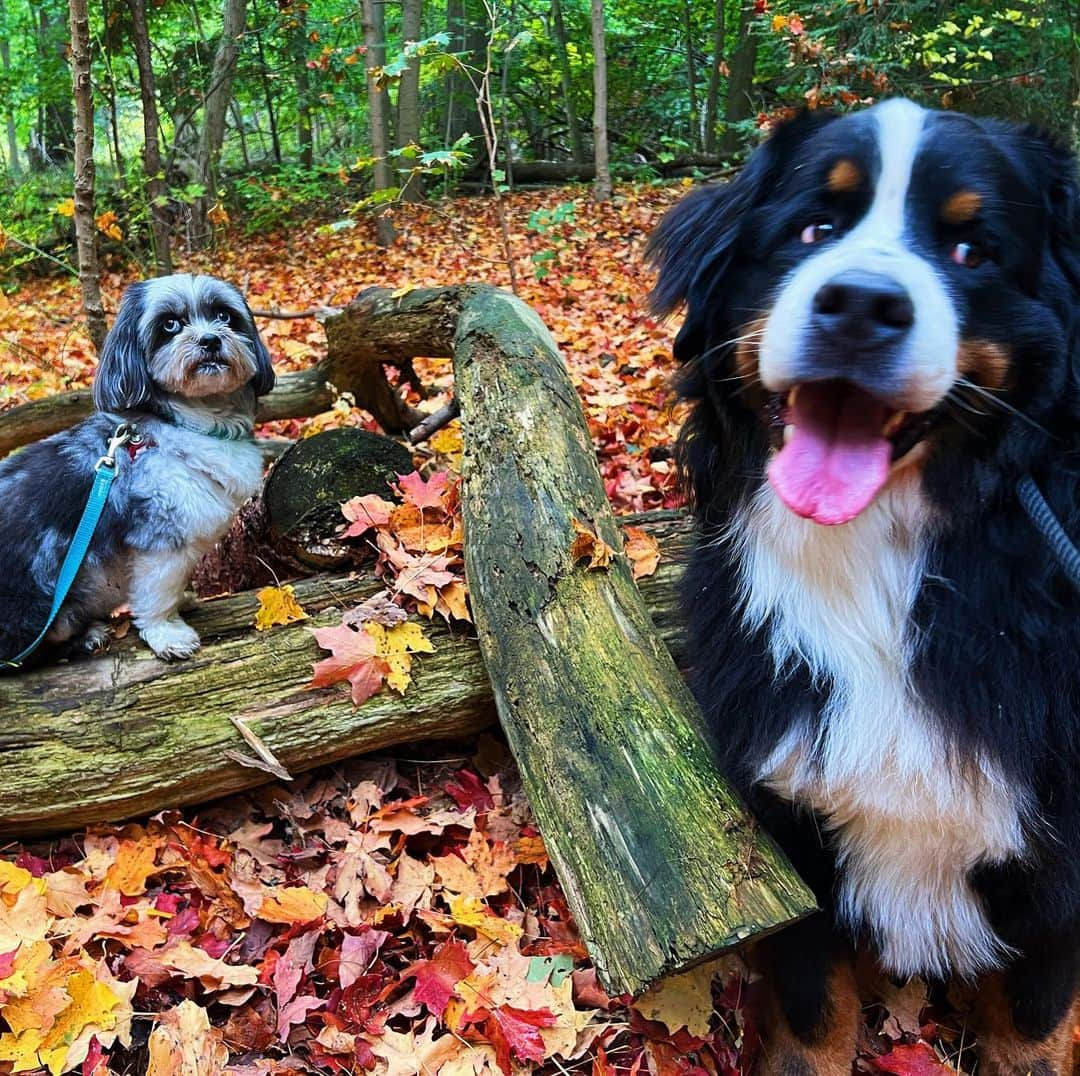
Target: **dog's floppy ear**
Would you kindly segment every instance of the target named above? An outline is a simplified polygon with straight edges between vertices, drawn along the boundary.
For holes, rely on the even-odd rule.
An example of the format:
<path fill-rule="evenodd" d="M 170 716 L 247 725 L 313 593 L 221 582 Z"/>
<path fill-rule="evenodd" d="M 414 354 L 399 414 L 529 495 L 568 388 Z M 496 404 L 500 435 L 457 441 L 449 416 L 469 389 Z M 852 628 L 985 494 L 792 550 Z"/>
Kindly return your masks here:
<path fill-rule="evenodd" d="M 272 360 L 268 349 L 262 340 L 250 307 L 244 296 L 237 292 L 237 296 L 244 309 L 246 317 L 245 334 L 250 340 L 255 362 L 255 373 L 251 385 L 257 397 L 270 393 L 275 384 L 275 375 L 272 365 Z"/>
<path fill-rule="evenodd" d="M 145 408 L 153 398 L 154 390 L 143 343 L 139 333 L 139 324 L 144 308 L 145 283 L 140 282 L 132 285 L 125 291 L 114 323 L 104 342 L 93 384 L 94 405 L 101 411 L 124 411 Z"/>
<path fill-rule="evenodd" d="M 684 198 L 666 214 L 646 246 L 645 259 L 658 269 L 658 279 L 648 301 L 656 313 L 667 316 L 685 301 L 689 306 L 688 315 L 675 350 L 681 359 L 691 357 L 704 311 L 698 309 L 729 267 L 735 255 L 747 212 L 764 200 L 772 190 L 779 166 L 787 159 L 795 146 L 816 130 L 837 117 L 829 112 L 804 112 L 778 126 L 771 136 L 754 152 L 734 180 L 726 184 L 702 186 Z"/>

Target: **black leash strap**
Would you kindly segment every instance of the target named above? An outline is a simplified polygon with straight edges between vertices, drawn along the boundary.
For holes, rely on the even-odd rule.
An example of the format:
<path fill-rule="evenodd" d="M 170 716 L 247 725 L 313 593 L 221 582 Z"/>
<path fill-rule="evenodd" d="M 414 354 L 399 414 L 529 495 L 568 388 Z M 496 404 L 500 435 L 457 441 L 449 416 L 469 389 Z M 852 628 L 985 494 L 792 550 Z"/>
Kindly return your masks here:
<path fill-rule="evenodd" d="M 1062 569 L 1076 588 L 1080 591 L 1080 551 L 1069 537 L 1030 475 L 1025 475 L 1017 484 L 1018 495 L 1022 506 L 1036 528 L 1045 538 Z"/>

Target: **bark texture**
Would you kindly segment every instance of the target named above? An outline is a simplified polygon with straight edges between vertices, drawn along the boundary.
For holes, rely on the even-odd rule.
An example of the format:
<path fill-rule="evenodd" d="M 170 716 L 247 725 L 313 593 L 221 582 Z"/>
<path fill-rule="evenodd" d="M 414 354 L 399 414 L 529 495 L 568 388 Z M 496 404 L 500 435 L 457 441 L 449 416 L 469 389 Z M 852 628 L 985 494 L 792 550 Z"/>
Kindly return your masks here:
<path fill-rule="evenodd" d="M 607 991 L 637 994 L 656 980 L 811 911 L 814 899 L 719 774 L 700 712 L 653 623 L 622 552 L 622 537 L 606 498 L 578 394 L 549 333 L 530 307 L 497 289 L 477 289 L 463 303 L 454 346 L 455 396 L 461 407 L 464 442 L 462 502 L 467 576 L 479 640 L 501 719 L 553 862 Z M 572 552 L 582 526 L 615 551 L 608 566 L 594 571 Z"/>
<path fill-rule="evenodd" d="M 593 196 L 596 201 L 609 201 L 613 193 L 610 173 L 607 118 L 607 68 L 603 0 L 591 0 L 591 19 L 594 60 L 594 99 L 593 128 L 595 175 Z"/>

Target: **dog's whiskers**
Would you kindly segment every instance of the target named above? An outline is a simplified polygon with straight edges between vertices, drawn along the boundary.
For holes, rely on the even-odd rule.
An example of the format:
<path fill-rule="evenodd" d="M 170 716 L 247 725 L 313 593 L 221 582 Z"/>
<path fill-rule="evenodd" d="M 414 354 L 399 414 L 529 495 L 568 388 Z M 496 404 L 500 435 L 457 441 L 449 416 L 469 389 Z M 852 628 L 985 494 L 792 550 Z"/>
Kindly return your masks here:
<path fill-rule="evenodd" d="M 1053 435 L 1044 427 L 1034 419 L 989 390 L 963 377 L 957 377 L 955 384 L 974 393 L 981 399 L 1005 412 L 1009 413 L 1041 432 L 1049 438 L 1053 439 Z"/>

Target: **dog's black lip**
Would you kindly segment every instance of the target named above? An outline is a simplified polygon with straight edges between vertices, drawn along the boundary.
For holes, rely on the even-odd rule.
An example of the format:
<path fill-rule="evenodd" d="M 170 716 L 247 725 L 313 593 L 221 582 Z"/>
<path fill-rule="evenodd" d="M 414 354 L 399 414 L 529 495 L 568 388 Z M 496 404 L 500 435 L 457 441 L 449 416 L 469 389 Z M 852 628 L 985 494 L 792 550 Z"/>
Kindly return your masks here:
<path fill-rule="evenodd" d="M 909 413 L 899 428 L 889 438 L 891 446 L 891 461 L 896 462 L 913 449 L 939 422 L 943 413 L 942 407 L 938 406 L 925 411 Z M 778 451 L 783 448 L 786 404 L 789 389 L 782 392 L 772 392 L 768 394 L 764 407 L 764 417 L 771 447 Z"/>
<path fill-rule="evenodd" d="M 226 371 L 228 364 L 224 360 L 218 359 L 208 358 L 199 361 L 196 368 L 198 373 L 222 373 Z"/>

